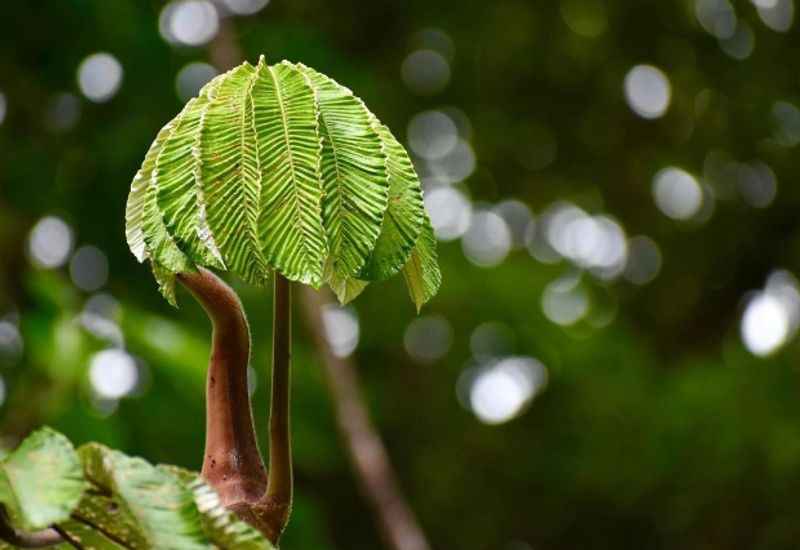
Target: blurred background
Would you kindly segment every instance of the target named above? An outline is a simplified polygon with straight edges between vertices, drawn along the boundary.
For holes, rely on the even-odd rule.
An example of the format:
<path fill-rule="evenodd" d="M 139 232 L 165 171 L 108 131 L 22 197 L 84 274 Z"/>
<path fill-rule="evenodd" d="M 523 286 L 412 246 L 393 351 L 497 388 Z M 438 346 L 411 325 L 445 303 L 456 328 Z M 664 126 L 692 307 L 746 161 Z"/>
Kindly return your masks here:
<path fill-rule="evenodd" d="M 800 346 L 795 336 L 800 324 L 800 189 L 796 184 L 800 138 L 800 47 L 795 0 L 364 1 L 354 0 L 53 0 L 3 3 L 0 53 L 0 433 L 8 446 L 43 422 L 63 431 L 76 443 L 96 440 L 150 460 L 200 468 L 204 433 L 204 379 L 211 332 L 204 314 L 185 292 L 176 311 L 159 296 L 148 267 L 137 264 L 124 242 L 123 211 L 131 180 L 155 134 L 206 81 L 243 58 L 302 61 L 352 88 L 409 148 L 424 183 L 426 205 L 436 230 L 444 279 L 442 292 L 417 317 L 400 279 L 370 286 L 351 308 L 325 307 L 323 321 L 333 353 L 353 363 L 406 495 L 434 549 L 501 550 L 656 549 L 792 549 L 800 542 Z M 382 541 L 340 441 L 319 355 L 299 314 L 296 329 L 293 407 L 298 486 L 295 514 L 283 541 L 287 550 L 376 549 Z M 232 280 L 246 304 L 255 343 L 251 377 L 258 434 L 265 436 L 272 303 L 269 294 Z"/>

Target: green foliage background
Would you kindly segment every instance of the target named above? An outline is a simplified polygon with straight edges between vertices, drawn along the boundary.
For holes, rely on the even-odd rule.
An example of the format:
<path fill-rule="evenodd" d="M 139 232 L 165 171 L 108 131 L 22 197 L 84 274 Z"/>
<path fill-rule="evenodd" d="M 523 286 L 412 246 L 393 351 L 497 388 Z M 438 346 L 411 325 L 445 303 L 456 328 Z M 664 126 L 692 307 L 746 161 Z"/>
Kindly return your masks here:
<path fill-rule="evenodd" d="M 478 202 L 517 197 L 538 213 L 558 198 L 617 217 L 630 235 L 647 234 L 659 243 L 665 263 L 657 279 L 644 287 L 583 278 L 593 303 L 617 311 L 613 323 L 600 329 L 584 321 L 568 329 L 551 323 L 541 312 L 541 294 L 568 266 L 540 264 L 522 250 L 490 270 L 470 264 L 457 241 L 438 245 L 445 285 L 424 312 L 448 318 L 454 334 L 449 354 L 432 365 L 416 364 L 403 349 L 403 334 L 415 315 L 400 279 L 370 286 L 355 304 L 362 327 L 356 358 L 370 404 L 409 498 L 436 549 L 791 549 L 800 538 L 800 411 L 797 342 L 764 360 L 746 352 L 738 332 L 744 297 L 777 268 L 800 271 L 796 147 L 775 145 L 774 102 L 797 101 L 800 93 L 800 34 L 775 32 L 763 26 L 751 2 L 736 2 L 737 16 L 754 30 L 755 50 L 746 60 L 731 59 L 697 21 L 694 2 L 686 1 L 364 1 L 273 0 L 261 13 L 232 19 L 237 40 L 252 63 L 258 54 L 304 62 L 353 89 L 404 142 L 407 120 L 421 110 L 455 105 L 470 117 L 479 169 L 460 187 Z M 124 241 L 124 207 L 130 181 L 155 133 L 183 104 L 175 94 L 175 75 L 188 61 L 209 60 L 209 48 L 172 48 L 158 33 L 161 2 L 132 0 L 5 2 L 0 20 L 0 89 L 8 98 L 8 113 L 0 128 L 0 315 L 17 310 L 25 348 L 20 358 L 0 358 L 7 395 L 1 410 L 0 432 L 11 447 L 40 423 L 50 424 L 78 444 L 93 440 L 155 462 L 199 469 L 203 442 L 203 381 L 209 341 L 208 321 L 190 299 L 176 313 L 156 293 L 147 267 L 135 263 Z M 300 321 L 296 324 L 294 418 L 298 487 L 295 513 L 283 543 L 284 549 L 375 549 L 380 540 L 339 444 L 319 363 Z M 105 289 L 120 302 L 119 320 L 128 350 L 147 364 L 147 383 L 136 396 L 124 399 L 110 415 L 98 410 L 86 375 L 90 356 L 107 345 L 76 322 L 88 296 L 72 284 L 67 270 L 37 270 L 26 256 L 28 231 L 44 215 L 60 215 L 74 228 L 78 244 L 95 244 L 107 254 L 111 273 Z M 549 369 L 549 386 L 520 417 L 498 427 L 482 424 L 457 401 L 455 383 L 471 359 L 469 339 L 475 327 L 496 320 L 513 330 L 514 353 L 536 357 Z M 743 162 L 759 157 L 777 173 L 778 196 L 768 209 L 754 209 L 737 200 L 719 201 L 709 221 L 681 225 L 660 214 L 650 194 L 653 174 L 669 164 L 700 174 L 711 150 L 723 150 Z M 121 91 L 106 104 L 81 100 L 79 122 L 67 132 L 52 132 L 46 115 L 56 93 L 77 91 L 75 71 L 87 54 L 109 50 L 125 70 Z M 453 40 L 452 78 L 445 91 L 430 97 L 413 95 L 403 84 L 399 66 L 415 46 L 413 34 L 426 27 L 441 27 Z M 622 91 L 626 72 L 639 63 L 652 63 L 668 73 L 672 86 L 672 107 L 662 119 L 647 121 L 631 113 Z M 253 327 L 255 366 L 259 375 L 254 408 L 260 435 L 265 433 L 271 303 L 263 291 L 237 283 Z M 557 139 L 557 159 L 543 170 L 532 170 L 520 161 L 519 147 L 544 127 Z M 601 5 L 605 31 L 593 38 L 577 34 L 565 24 L 564 10 Z"/>

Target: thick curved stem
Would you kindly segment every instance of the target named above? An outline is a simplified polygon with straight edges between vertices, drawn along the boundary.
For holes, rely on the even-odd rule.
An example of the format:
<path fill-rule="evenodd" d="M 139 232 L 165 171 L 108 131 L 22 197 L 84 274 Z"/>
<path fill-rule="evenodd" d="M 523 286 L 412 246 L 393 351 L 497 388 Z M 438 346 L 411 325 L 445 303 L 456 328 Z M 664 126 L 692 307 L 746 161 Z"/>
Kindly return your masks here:
<path fill-rule="evenodd" d="M 247 373 L 250 356 L 250 339 L 248 323 L 237 295 L 225 282 L 206 269 L 200 268 L 197 272 L 178 274 L 178 279 L 202 305 L 211 320 L 213 328 L 213 342 L 207 378 L 207 414 L 206 439 L 202 475 L 217 491 L 223 505 L 238 512 L 246 519 L 248 509 L 262 497 L 266 487 L 266 474 L 256 439 L 248 390 Z"/>
<path fill-rule="evenodd" d="M 276 543 L 288 521 L 291 510 L 293 486 L 290 422 L 291 352 L 291 282 L 276 272 L 274 286 L 273 354 L 270 421 L 269 473 L 267 491 L 261 503 L 265 521 L 269 522 L 270 532 L 266 534 Z"/>

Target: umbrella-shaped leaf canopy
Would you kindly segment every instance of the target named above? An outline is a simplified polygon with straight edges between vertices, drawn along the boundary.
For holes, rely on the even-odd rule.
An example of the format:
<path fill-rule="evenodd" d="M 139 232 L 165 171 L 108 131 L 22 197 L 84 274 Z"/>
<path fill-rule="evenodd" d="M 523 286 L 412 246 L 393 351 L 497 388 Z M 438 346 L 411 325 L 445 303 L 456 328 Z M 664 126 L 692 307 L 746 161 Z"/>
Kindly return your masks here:
<path fill-rule="evenodd" d="M 344 304 L 357 296 L 370 281 L 384 280 L 402 271 L 411 296 L 418 309 L 436 293 L 441 281 L 432 227 L 424 208 L 419 179 L 404 147 L 351 90 L 309 67 L 285 61 L 267 66 L 263 56 L 255 67 L 247 62 L 212 80 L 158 134 L 132 184 L 126 211 L 126 234 L 129 246 L 140 262 L 149 259 L 163 295 L 174 305 L 174 274 L 193 270 L 199 265 L 225 269 L 252 283 L 263 285 L 273 269 L 291 280 L 319 287 L 326 282 Z"/>

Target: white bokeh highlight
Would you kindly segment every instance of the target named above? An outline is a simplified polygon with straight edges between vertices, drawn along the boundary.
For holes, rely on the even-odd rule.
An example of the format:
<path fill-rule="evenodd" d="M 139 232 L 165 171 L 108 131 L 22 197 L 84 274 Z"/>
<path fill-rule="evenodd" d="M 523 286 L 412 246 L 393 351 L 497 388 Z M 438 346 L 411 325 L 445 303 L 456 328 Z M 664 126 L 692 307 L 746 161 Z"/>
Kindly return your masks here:
<path fill-rule="evenodd" d="M 722 40 L 731 38 L 736 31 L 738 19 L 733 6 L 728 0 L 695 0 L 695 14 L 698 21 L 705 31 L 717 38 Z"/>
<path fill-rule="evenodd" d="M 92 387 L 97 396 L 104 399 L 115 400 L 127 396 L 135 390 L 139 379 L 139 372 L 135 359 L 124 350 L 112 348 L 98 352 L 91 357 L 89 368 L 89 379 Z"/>
<path fill-rule="evenodd" d="M 752 0 L 757 8 L 758 14 L 762 22 L 769 28 L 776 32 L 784 33 L 789 31 L 793 26 L 795 14 L 795 0 Z"/>
<path fill-rule="evenodd" d="M 414 319 L 408 326 L 404 335 L 404 347 L 411 358 L 417 362 L 425 364 L 433 363 L 443 358 L 451 348 L 453 336 L 453 330 L 449 322 L 444 317 L 433 315 Z"/>
<path fill-rule="evenodd" d="M 666 74 L 658 68 L 651 65 L 637 65 L 628 72 L 624 80 L 624 92 L 629 107 L 639 116 L 646 119 L 656 119 L 662 117 L 668 110 L 671 100 L 671 87 L 670 82 Z"/>
<path fill-rule="evenodd" d="M 214 38 L 219 30 L 219 14 L 214 4 L 207 0 L 175 0 L 166 5 L 162 10 L 159 21 L 159 26 L 162 37 L 171 44 L 197 47 L 206 44 Z"/>
<path fill-rule="evenodd" d="M 123 75 L 123 67 L 116 57 L 106 52 L 100 52 L 88 56 L 80 65 L 78 69 L 78 82 L 80 90 L 87 99 L 97 103 L 102 103 L 110 100 L 118 91 L 121 86 Z"/>
<path fill-rule="evenodd" d="M 222 0 L 222 2 L 227 9 L 232 13 L 239 15 L 252 15 L 262 10 L 268 5 L 270 0 Z"/>
<path fill-rule="evenodd" d="M 512 247 L 512 234 L 505 220 L 494 211 L 480 211 L 473 216 L 470 226 L 462 238 L 462 248 L 465 255 L 470 262 L 480 267 L 495 267 L 504 261 Z"/>
<path fill-rule="evenodd" d="M 532 357 L 518 356 L 510 356 L 465 371 L 459 381 L 459 393 L 465 394 L 461 398 L 477 418 L 484 424 L 497 425 L 505 423 L 519 416 L 547 384 L 548 375 L 546 367 L 540 362 Z"/>
<path fill-rule="evenodd" d="M 70 227 L 60 218 L 53 216 L 48 216 L 38 221 L 31 231 L 28 242 L 28 251 L 32 262 L 39 267 L 50 269 L 60 267 L 67 262 L 73 247 L 73 233 Z"/>
<path fill-rule="evenodd" d="M 109 273 L 109 269 L 107 257 L 101 250 L 94 246 L 87 245 L 79 248 L 75 253 L 70 261 L 69 269 L 71 278 L 74 284 L 82 290 L 89 292 L 96 291 L 106 284 Z"/>
<path fill-rule="evenodd" d="M 420 49 L 409 54 L 402 63 L 401 70 L 402 79 L 408 88 L 416 94 L 426 96 L 442 92 L 449 82 L 451 77 L 451 71 L 449 62 L 443 54 L 431 49 Z"/>
<path fill-rule="evenodd" d="M 752 354 L 762 357 L 770 355 L 782 347 L 797 331 L 800 320 L 800 291 L 797 280 L 790 272 L 779 270 L 770 274 L 764 289 L 753 293 L 748 300 L 741 320 L 740 329 L 741 337 L 745 346 Z"/>
<path fill-rule="evenodd" d="M 353 353 L 358 345 L 360 337 L 360 327 L 358 319 L 354 310 L 350 307 L 342 307 L 330 304 L 324 307 L 322 313 L 323 324 L 326 338 L 334 355 L 342 358 L 347 357 Z"/>
<path fill-rule="evenodd" d="M 580 284 L 580 277 L 566 276 L 548 284 L 542 295 L 541 302 L 542 311 L 551 322 L 563 326 L 569 326 L 573 325 L 588 315 L 590 305 L 589 296 L 585 290 Z"/>
<path fill-rule="evenodd" d="M 417 155 L 428 160 L 434 160 L 443 158 L 455 148 L 459 141 L 459 134 L 457 126 L 450 116 L 441 111 L 425 111 L 413 116 L 408 125 L 408 141 L 410 149 Z"/>
<path fill-rule="evenodd" d="M 470 227 L 472 216 L 472 206 L 471 202 L 464 193 L 457 189 L 449 187 L 438 187 L 425 194 L 424 202 L 437 238 L 442 241 L 449 241 L 460 238 Z"/>
<path fill-rule="evenodd" d="M 176 92 L 181 100 L 186 101 L 197 96 L 201 88 L 218 74 L 217 69 L 208 63 L 200 62 L 193 62 L 184 66 L 178 73 L 176 77 Z"/>
<path fill-rule="evenodd" d="M 684 170 L 674 167 L 669 167 L 659 171 L 653 178 L 653 194 L 656 205 L 667 216 L 676 220 L 689 220 L 699 213 L 703 204 L 703 190 L 695 177 Z"/>

